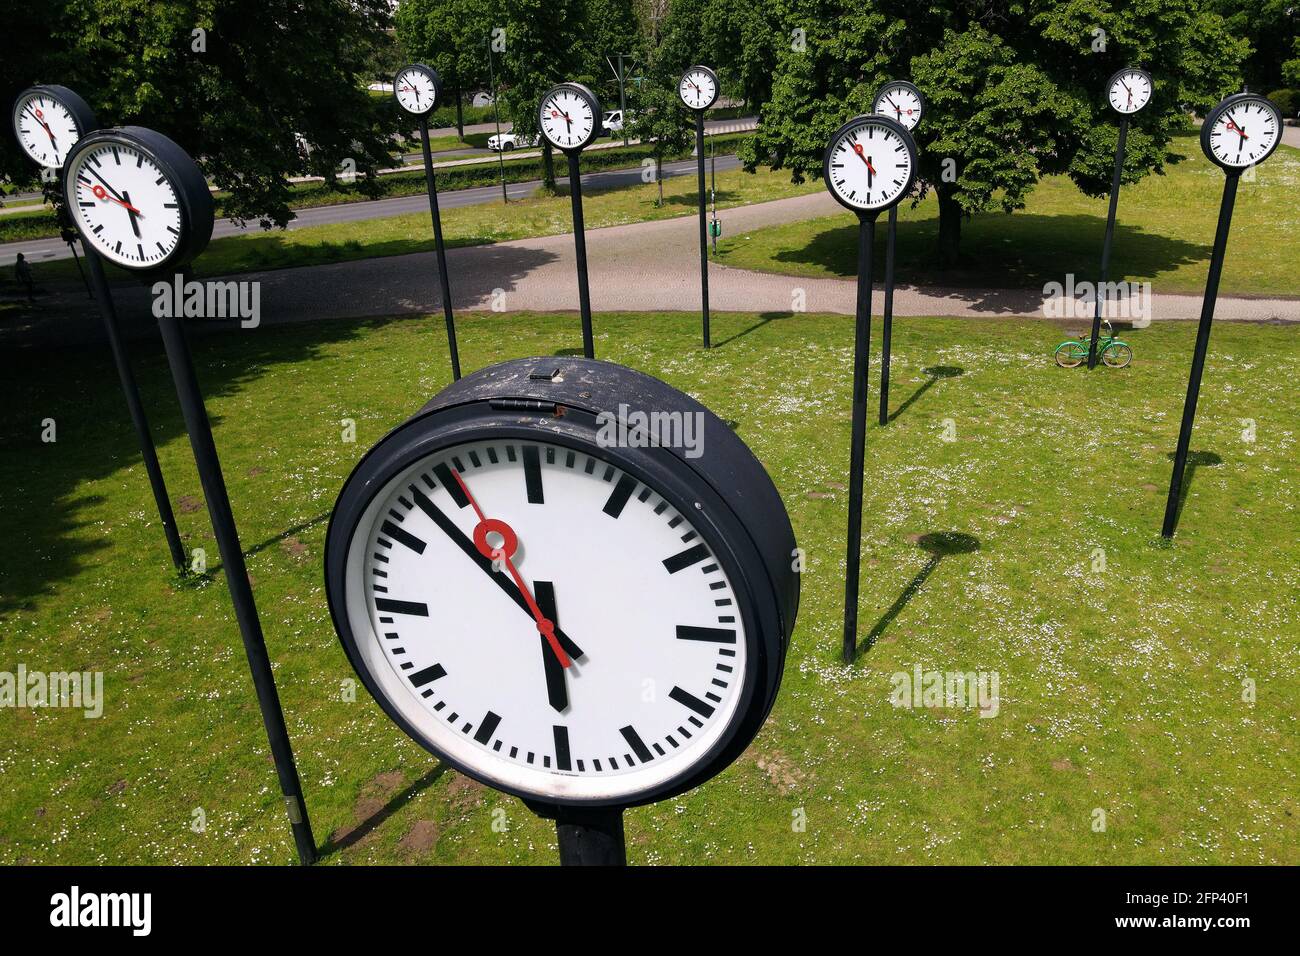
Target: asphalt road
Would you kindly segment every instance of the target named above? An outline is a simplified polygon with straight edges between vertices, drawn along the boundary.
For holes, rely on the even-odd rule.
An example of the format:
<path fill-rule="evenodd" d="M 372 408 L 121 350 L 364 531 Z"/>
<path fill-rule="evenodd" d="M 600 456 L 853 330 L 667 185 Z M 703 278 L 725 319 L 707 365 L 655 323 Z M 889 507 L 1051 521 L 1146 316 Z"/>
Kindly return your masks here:
<path fill-rule="evenodd" d="M 428 211 L 428 197 L 423 194 L 380 200 L 299 209 L 287 229 L 376 219 Z M 23 252 L 36 268 L 40 263 L 71 257 L 68 247 L 57 238 L 0 244 L 0 267 L 14 264 L 17 253 Z M 489 186 L 438 193 L 441 210 L 501 201 L 501 186 Z M 601 171 L 583 175 L 583 190 L 608 189 L 641 183 L 642 169 L 638 166 L 628 169 Z M 240 226 L 228 219 L 220 219 L 214 224 L 213 238 L 263 231 L 256 222 Z M 697 164 L 694 159 L 664 164 L 665 178 L 694 173 Z M 507 185 L 507 192 L 511 199 L 526 198 L 541 185 L 540 180 Z M 717 156 L 717 171 L 735 170 L 740 164 L 735 155 Z"/>

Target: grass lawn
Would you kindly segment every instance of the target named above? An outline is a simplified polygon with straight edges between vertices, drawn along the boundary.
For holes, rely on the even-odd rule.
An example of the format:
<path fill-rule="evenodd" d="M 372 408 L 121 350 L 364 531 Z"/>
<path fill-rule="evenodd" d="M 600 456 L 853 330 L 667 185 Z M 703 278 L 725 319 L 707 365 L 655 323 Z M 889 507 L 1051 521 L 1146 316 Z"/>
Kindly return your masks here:
<path fill-rule="evenodd" d="M 918 207 L 900 206 L 896 268 L 899 282 L 921 285 L 961 287 L 1038 288 L 1071 272 L 1080 280 L 1096 281 L 1109 200 L 1087 198 L 1064 176 L 1042 180 L 1029 196 L 1025 209 L 1011 214 L 984 213 L 962 223 L 961 251 L 966 261 L 956 270 L 940 270 L 934 260 L 938 228 L 938 206 L 933 194 Z M 1111 280 L 1150 281 L 1154 293 L 1198 293 L 1203 290 L 1224 182 L 1223 172 L 1204 157 L 1196 133 L 1178 136 L 1173 147 L 1184 159 L 1168 166 L 1165 176 L 1151 176 L 1121 191 L 1111 265 Z M 1223 294 L 1300 296 L 1297 237 L 1300 233 L 1300 150 L 1283 145 L 1258 171 L 1256 181 L 1240 183 L 1221 287 Z M 848 212 L 833 217 L 800 221 L 721 239 L 719 260 L 733 266 L 817 277 L 856 276 L 857 222 Z M 883 268 L 884 242 L 877 242 L 877 269 Z"/>
<path fill-rule="evenodd" d="M 905 319 L 896 323 L 892 424 L 868 430 L 861 619 L 865 648 L 856 666 L 840 665 L 852 323 L 822 315 L 714 315 L 714 351 L 699 350 L 697 316 L 597 314 L 597 354 L 655 374 L 699 396 L 747 440 L 780 488 L 809 563 L 782 692 L 764 730 L 738 764 L 696 792 L 626 815 L 633 863 L 1300 863 L 1296 699 L 1300 699 L 1297 436 L 1300 329 L 1226 324 L 1214 329 L 1180 534 L 1168 547 L 1158 535 L 1195 327 L 1163 323 L 1131 335 L 1137 358 L 1127 371 L 1061 371 L 1050 358 L 1063 330 L 1047 322 Z M 106 350 L 76 349 L 10 357 L 0 416 L 7 439 L 0 462 L 0 670 L 103 670 L 107 703 L 98 721 L 69 710 L 0 709 L 0 863 L 288 863 L 294 856 L 236 625 L 221 575 L 181 582 L 173 574 Z M 320 570 L 328 513 L 345 478 L 362 453 L 449 381 L 440 317 L 284 327 L 196 339 L 195 353 L 318 838 L 327 862 L 554 863 L 554 830 L 508 799 L 443 768 L 393 726 L 368 697 L 342 699 L 351 672 L 329 623 Z M 135 363 L 186 543 L 217 555 L 162 352 L 141 343 Z M 462 315 L 459 328 L 466 369 L 511 357 L 572 351 L 581 341 L 575 315 Z M 995 718 L 960 709 L 894 709 L 890 675 L 914 668 L 998 672 L 1001 698 Z M 978 547 L 927 566 L 917 537 L 939 531 L 970 535 Z M 45 418 L 57 422 L 57 443 L 39 440 Z M 340 439 L 346 418 L 356 420 L 356 443 Z M 806 832 L 791 830 L 797 810 L 806 812 Z M 509 829 L 492 830 L 498 806 Z"/>

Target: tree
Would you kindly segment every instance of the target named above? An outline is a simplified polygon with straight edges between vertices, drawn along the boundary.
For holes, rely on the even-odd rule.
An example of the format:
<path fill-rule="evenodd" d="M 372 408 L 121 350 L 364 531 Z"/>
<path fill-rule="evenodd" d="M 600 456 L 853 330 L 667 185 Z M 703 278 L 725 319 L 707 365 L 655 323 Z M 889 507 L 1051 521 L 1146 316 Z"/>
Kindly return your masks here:
<path fill-rule="evenodd" d="M 1252 49 L 1243 67 L 1244 79 L 1253 90 L 1264 94 L 1286 84 L 1284 60 L 1294 51 L 1300 29 L 1300 5 L 1293 0 L 1209 0 L 1210 9 L 1222 16 L 1233 35 L 1247 39 Z"/>
<path fill-rule="evenodd" d="M 779 46 L 783 37 L 776 19 L 775 5 L 769 0 L 707 0 L 701 11 L 699 26 L 700 52 L 695 61 L 714 67 L 728 93 L 737 93 L 750 105 L 760 105 L 770 97 L 773 73 L 777 62 Z"/>
<path fill-rule="evenodd" d="M 424 63 L 437 71 L 444 88 L 455 97 L 456 121 L 459 138 L 464 139 L 463 94 L 488 84 L 487 45 L 490 39 L 495 5 L 486 0 L 405 0 L 397 9 L 395 21 L 397 37 L 412 61 Z"/>
<path fill-rule="evenodd" d="M 688 148 L 692 137 L 688 115 L 679 98 L 677 87 L 681 74 L 698 59 L 698 26 L 701 9 L 708 0 L 675 0 L 666 15 L 657 24 L 658 29 L 649 39 L 643 81 L 636 87 L 632 100 L 634 113 L 629 129 L 631 135 L 650 145 L 659 191 L 659 205 L 663 204 L 662 165 L 665 156 L 679 153 Z"/>
<path fill-rule="evenodd" d="M 1124 65 L 1141 65 L 1153 73 L 1157 84 L 1151 103 L 1134 118 L 1126 149 L 1125 182 L 1162 170 L 1174 132 L 1185 124 L 1185 108 L 1206 108 L 1237 85 L 1247 44 L 1231 35 L 1221 16 L 1202 10 L 1201 0 L 1152 0 L 1115 9 L 1067 0 L 988 0 L 980 3 L 919 6 L 909 0 L 774 0 L 786 42 L 778 57 L 771 99 L 763 105 L 760 129 L 741 149 L 748 169 L 762 162 L 790 169 L 795 182 L 819 174 L 826 141 L 843 120 L 870 109 L 875 90 L 888 78 L 911 79 L 925 92 L 930 110 L 918 130 L 920 197 L 935 188 L 940 211 L 939 257 L 945 267 L 956 264 L 962 219 L 988 209 L 1020 209 L 1039 176 L 1067 173 L 1085 194 L 1102 195 L 1109 189 L 1117 126 L 1102 93 L 1107 79 Z"/>
<path fill-rule="evenodd" d="M 387 0 L 176 0 L 165 5 L 144 0 L 55 0 L 12 10 L 18 30 L 7 29 L 0 62 L 4 89 L 9 95 L 34 82 L 58 82 L 77 90 L 95 109 L 102 126 L 136 124 L 158 129 L 189 151 L 219 188 L 229 191 L 225 212 L 233 217 L 283 225 L 290 219 L 288 176 L 308 171 L 334 179 L 341 169 L 369 174 L 389 161 L 388 136 L 394 122 L 390 103 L 369 97 L 363 83 L 365 63 L 387 21 Z M 7 136 L 0 148 L 3 171 L 16 181 L 29 182 L 33 171 Z"/>

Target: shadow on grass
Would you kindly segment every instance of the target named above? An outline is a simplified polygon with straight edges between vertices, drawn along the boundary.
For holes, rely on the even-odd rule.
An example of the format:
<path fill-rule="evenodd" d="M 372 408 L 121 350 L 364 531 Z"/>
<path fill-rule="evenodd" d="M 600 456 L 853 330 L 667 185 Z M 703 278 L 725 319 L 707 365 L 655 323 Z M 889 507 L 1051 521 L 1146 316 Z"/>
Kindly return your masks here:
<path fill-rule="evenodd" d="M 342 832 L 337 831 L 319 848 L 319 856 L 323 858 L 357 844 L 439 779 L 449 768 L 440 761 L 427 773 L 390 799 L 385 805 L 355 826 Z"/>
<path fill-rule="evenodd" d="M 973 536 L 953 531 L 924 533 L 917 541 L 917 546 L 929 556 L 924 565 L 904 588 L 900 595 L 878 620 L 859 645 L 856 653 L 861 654 L 870 650 L 910 601 L 920 590 L 945 557 L 974 553 L 980 550 L 981 542 Z"/>
<path fill-rule="evenodd" d="M 1201 467 L 1217 467 L 1223 465 L 1223 460 L 1220 455 L 1212 451 L 1189 451 L 1185 466 L 1180 488 L 1174 524 L 1175 530 L 1180 523 L 1183 511 L 1197 470 Z M 1176 452 L 1170 452 L 1166 456 L 1171 463 L 1176 459 Z"/>
<path fill-rule="evenodd" d="M 891 423 L 908 409 L 941 379 L 957 377 L 965 373 L 963 368 L 952 366 L 933 366 L 922 369 L 922 372 L 928 376 L 927 380 L 907 399 L 893 412 L 888 415 L 887 422 Z"/>
<path fill-rule="evenodd" d="M 794 313 L 789 311 L 773 311 L 760 313 L 756 322 L 726 338 L 718 341 L 712 342 L 711 347 L 715 349 L 725 346 L 764 327 L 771 322 L 794 317 Z"/>

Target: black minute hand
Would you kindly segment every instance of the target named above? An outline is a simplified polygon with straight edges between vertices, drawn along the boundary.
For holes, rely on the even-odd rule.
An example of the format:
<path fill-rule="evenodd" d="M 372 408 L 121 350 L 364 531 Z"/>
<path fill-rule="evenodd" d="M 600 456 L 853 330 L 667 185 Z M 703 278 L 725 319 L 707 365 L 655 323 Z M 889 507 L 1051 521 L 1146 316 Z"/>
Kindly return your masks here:
<path fill-rule="evenodd" d="M 539 635 L 549 702 L 557 712 L 563 712 L 568 706 L 569 702 L 564 668 L 551 650 L 545 638 Z M 533 581 L 533 588 L 535 599 L 543 614 L 556 626 L 558 635 L 558 613 L 555 600 L 554 586 L 551 581 Z"/>

